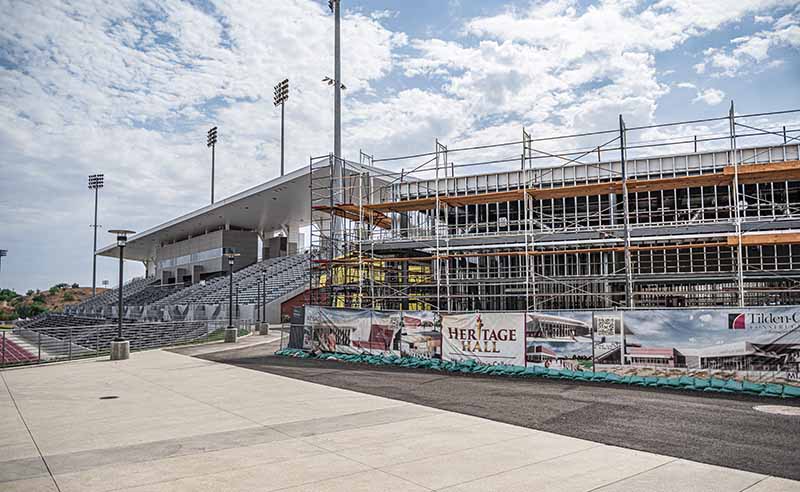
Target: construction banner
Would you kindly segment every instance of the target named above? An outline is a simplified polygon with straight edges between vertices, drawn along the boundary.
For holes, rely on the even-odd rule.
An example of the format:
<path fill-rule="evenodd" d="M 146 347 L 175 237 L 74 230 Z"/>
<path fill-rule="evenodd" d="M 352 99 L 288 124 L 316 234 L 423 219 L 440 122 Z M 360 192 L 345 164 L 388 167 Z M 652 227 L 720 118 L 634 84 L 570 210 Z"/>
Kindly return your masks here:
<path fill-rule="evenodd" d="M 469 314 L 442 315 L 442 331 L 443 359 L 453 361 L 472 360 L 482 365 L 525 365 L 525 315 L 521 313 L 473 313 Z"/>
<path fill-rule="evenodd" d="M 312 331 L 312 349 L 324 352 L 389 354 L 393 353 L 399 355 L 400 341 L 400 330 L 399 313 L 374 311 L 362 309 L 345 309 L 314 306 L 307 306 L 305 314 L 305 324 L 310 326 Z"/>
<path fill-rule="evenodd" d="M 401 344 L 400 348 L 402 356 L 430 359 L 442 357 L 442 346 L 441 317 L 437 313 L 430 311 L 402 311 L 400 315 L 401 333 Z"/>
<path fill-rule="evenodd" d="M 593 343 L 592 328 L 592 312 L 579 312 L 527 313 L 525 326 L 526 359 L 527 365 L 542 366 L 549 369 L 591 370 L 592 366 Z"/>

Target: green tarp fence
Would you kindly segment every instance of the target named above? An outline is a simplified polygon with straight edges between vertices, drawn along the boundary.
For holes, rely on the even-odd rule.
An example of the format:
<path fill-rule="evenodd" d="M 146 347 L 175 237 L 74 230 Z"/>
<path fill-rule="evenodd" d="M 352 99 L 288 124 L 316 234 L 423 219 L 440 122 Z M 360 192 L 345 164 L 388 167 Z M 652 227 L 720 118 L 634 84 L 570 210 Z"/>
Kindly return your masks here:
<path fill-rule="evenodd" d="M 711 378 L 707 379 L 690 376 L 671 377 L 623 376 L 607 372 L 576 371 L 564 369 L 550 369 L 540 366 L 523 367 L 519 366 L 501 365 L 492 366 L 480 365 L 470 360 L 458 362 L 438 359 L 425 359 L 385 355 L 326 353 L 314 354 L 298 349 L 282 349 L 276 355 L 293 357 L 399 367 L 410 368 L 419 368 L 444 372 L 526 377 L 541 377 L 553 379 L 563 379 L 679 389 L 686 390 L 790 398 L 800 397 L 800 387 L 780 384 L 758 383 L 728 379 Z"/>

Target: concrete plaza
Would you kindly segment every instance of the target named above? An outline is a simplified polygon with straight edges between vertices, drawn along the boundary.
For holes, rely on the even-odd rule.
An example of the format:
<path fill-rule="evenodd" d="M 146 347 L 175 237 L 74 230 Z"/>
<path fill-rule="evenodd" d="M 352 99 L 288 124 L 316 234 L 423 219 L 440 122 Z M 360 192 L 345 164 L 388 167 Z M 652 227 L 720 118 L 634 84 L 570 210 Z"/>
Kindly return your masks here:
<path fill-rule="evenodd" d="M 0 392 L 0 491 L 215 490 L 418 491 L 433 490 L 470 491 L 550 490 L 559 491 L 800 491 L 799 482 L 611 446 L 269 374 L 159 350 L 132 354 L 129 361 L 90 360 L 3 371 Z"/>

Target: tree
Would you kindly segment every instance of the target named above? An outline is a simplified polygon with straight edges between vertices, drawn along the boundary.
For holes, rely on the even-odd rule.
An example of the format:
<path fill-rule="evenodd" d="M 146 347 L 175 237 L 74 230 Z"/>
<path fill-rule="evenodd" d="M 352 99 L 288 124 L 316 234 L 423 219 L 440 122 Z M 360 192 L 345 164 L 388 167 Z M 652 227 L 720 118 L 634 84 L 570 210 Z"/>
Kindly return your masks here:
<path fill-rule="evenodd" d="M 75 289 L 80 288 L 79 284 L 77 283 L 73 283 L 71 286 L 71 288 Z"/>
<path fill-rule="evenodd" d="M 47 303 L 43 295 L 39 294 L 37 294 L 32 298 L 32 302 L 34 303 L 43 304 Z"/>
<path fill-rule="evenodd" d="M 3 301 L 10 301 L 16 298 L 20 297 L 20 295 L 16 292 L 10 289 L 0 289 L 0 302 Z"/>
<path fill-rule="evenodd" d="M 19 306 L 16 310 L 18 317 L 23 318 L 31 318 L 36 316 L 42 313 L 47 312 L 47 308 L 43 304 L 34 302 L 33 304 Z"/>

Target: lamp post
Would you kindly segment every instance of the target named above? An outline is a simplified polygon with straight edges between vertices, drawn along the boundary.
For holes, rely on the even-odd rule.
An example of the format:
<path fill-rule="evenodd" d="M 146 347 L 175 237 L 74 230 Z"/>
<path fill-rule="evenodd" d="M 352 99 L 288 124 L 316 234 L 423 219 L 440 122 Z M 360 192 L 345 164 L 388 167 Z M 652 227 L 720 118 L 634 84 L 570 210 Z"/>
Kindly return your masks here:
<path fill-rule="evenodd" d="M 118 331 L 116 339 L 111 342 L 111 360 L 124 360 L 129 358 L 130 350 L 130 342 L 123 339 L 122 327 L 123 321 L 123 284 L 124 280 L 123 276 L 124 266 L 124 251 L 129 235 L 135 231 L 120 229 L 110 230 L 108 232 L 116 235 L 116 239 L 119 252 L 119 273 L 118 296 Z"/>
<path fill-rule="evenodd" d="M 229 271 L 229 323 L 225 333 L 225 343 L 234 343 L 237 341 L 238 329 L 233 326 L 233 269 L 236 257 L 241 255 L 232 248 L 231 248 L 223 255 L 228 259 Z"/>
<path fill-rule="evenodd" d="M 281 160 L 280 175 L 284 176 L 284 108 L 286 100 L 288 100 L 289 82 L 288 77 L 274 86 L 274 104 L 276 107 L 280 105 L 281 109 Z"/>
<path fill-rule="evenodd" d="M 214 192 L 215 158 L 215 146 L 217 142 L 217 127 L 215 126 L 207 132 L 207 147 L 210 147 L 212 151 L 211 182 L 211 204 L 215 203 L 214 202 Z"/>
<path fill-rule="evenodd" d="M 104 174 L 94 174 L 88 176 L 88 188 L 94 190 L 95 194 L 94 211 L 94 221 L 92 226 L 94 230 L 93 257 L 92 284 L 92 297 L 96 297 L 96 261 L 97 239 L 97 232 L 98 226 L 97 222 L 99 189 L 103 187 L 104 183 Z"/>

